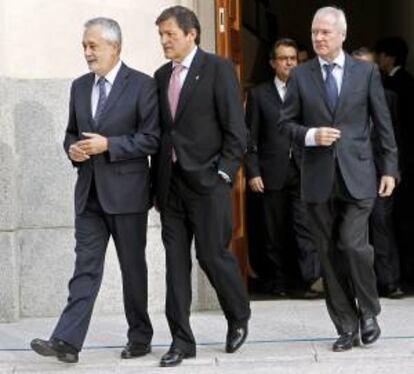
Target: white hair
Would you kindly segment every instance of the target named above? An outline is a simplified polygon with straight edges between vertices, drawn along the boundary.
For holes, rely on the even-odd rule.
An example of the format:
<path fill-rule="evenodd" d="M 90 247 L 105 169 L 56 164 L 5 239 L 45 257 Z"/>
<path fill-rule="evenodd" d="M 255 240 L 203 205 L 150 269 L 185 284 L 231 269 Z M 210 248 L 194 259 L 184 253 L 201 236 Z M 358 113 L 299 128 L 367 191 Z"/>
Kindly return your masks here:
<path fill-rule="evenodd" d="M 121 47 L 122 43 L 122 35 L 120 27 L 117 21 L 109 18 L 102 17 L 99 17 L 88 20 L 84 25 L 85 29 L 88 29 L 94 26 L 101 26 L 103 31 L 102 35 L 104 39 L 110 42 L 117 42 Z"/>
<path fill-rule="evenodd" d="M 332 16 L 334 17 L 336 21 L 336 25 L 341 32 L 342 32 L 344 36 L 346 36 L 347 28 L 347 23 L 345 14 L 343 10 L 339 8 L 330 6 L 328 7 L 323 7 L 318 9 L 315 14 L 313 20 L 327 17 L 328 16 Z"/>

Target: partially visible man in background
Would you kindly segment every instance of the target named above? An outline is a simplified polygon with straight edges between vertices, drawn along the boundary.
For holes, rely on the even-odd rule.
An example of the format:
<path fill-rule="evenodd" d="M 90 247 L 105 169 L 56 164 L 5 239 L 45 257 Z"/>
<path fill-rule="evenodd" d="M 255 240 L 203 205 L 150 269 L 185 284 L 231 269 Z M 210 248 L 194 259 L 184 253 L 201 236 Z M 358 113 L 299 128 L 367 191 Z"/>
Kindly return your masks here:
<path fill-rule="evenodd" d="M 395 234 L 394 213 L 394 194 L 387 197 L 376 197 L 375 204 L 369 220 L 370 228 L 370 240 L 374 249 L 374 263 L 377 279 L 379 294 L 392 299 L 401 298 L 405 295 L 400 286 L 400 258 Z M 385 89 L 385 96 L 390 113 L 396 139 L 399 145 L 399 136 L 398 103 L 398 98 L 396 94 L 389 90 Z M 373 52 L 367 48 L 362 47 L 352 52 L 354 58 L 372 63 L 375 61 Z M 380 168 L 378 164 L 380 157 L 380 145 L 375 130 L 376 128 L 375 123 L 372 127 L 372 135 L 371 137 L 374 149 L 374 160 L 376 164 L 377 171 L 379 172 Z"/>
<path fill-rule="evenodd" d="M 405 67 L 409 52 L 408 44 L 400 37 L 394 36 L 379 40 L 375 47 L 376 60 L 382 74 L 384 87 L 397 95 L 398 99 L 399 134 L 400 140 L 399 148 L 401 173 L 401 181 L 395 199 L 395 218 L 397 226 L 397 240 L 400 250 L 403 278 L 406 279 L 414 280 L 413 272 L 414 260 L 412 238 L 412 234 L 414 230 L 414 197 L 413 193 L 414 187 L 414 149 L 412 142 L 414 135 L 414 78 Z"/>
<path fill-rule="evenodd" d="M 298 64 L 301 64 L 307 62 L 310 58 L 311 60 L 311 54 L 308 48 L 303 44 L 299 44 L 298 47 Z"/>

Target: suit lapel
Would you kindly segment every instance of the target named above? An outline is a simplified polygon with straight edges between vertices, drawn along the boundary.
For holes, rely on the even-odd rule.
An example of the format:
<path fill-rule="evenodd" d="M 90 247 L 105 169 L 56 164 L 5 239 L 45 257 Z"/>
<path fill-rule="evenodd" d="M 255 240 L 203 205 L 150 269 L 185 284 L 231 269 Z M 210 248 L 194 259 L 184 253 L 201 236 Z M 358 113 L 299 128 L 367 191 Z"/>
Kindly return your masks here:
<path fill-rule="evenodd" d="M 86 130 L 91 132 L 95 131 L 94 126 L 94 121 L 92 115 L 91 101 L 93 85 L 94 85 L 95 74 L 91 73 L 90 73 L 83 83 L 83 86 L 79 93 L 81 96 L 79 102 L 83 106 L 83 110 L 86 114 L 87 112 L 89 130 Z"/>
<path fill-rule="evenodd" d="M 280 105 L 283 104 L 282 98 L 280 96 L 279 92 L 276 87 L 274 80 L 270 81 L 269 80 L 267 87 L 268 88 L 267 91 L 272 100 L 277 100 L 277 101 Z"/>
<path fill-rule="evenodd" d="M 165 71 L 161 74 L 160 79 L 160 100 L 162 101 L 163 107 L 167 108 L 166 112 L 168 117 L 169 123 L 173 122 L 170 105 L 169 104 L 168 92 L 170 77 L 171 79 L 172 69 L 172 62 L 170 62 L 167 66 Z"/>
<path fill-rule="evenodd" d="M 101 115 L 100 116 L 100 122 L 99 127 L 101 127 L 104 122 L 107 115 L 114 106 L 117 101 L 124 90 L 128 82 L 127 77 L 129 73 L 129 69 L 126 65 L 122 63 L 121 67 L 116 77 L 108 97 Z"/>
<path fill-rule="evenodd" d="M 351 73 L 354 63 L 352 59 L 349 55 L 346 54 L 345 57 L 344 69 L 342 81 L 341 90 L 339 97 L 338 102 L 335 113 L 338 113 L 343 105 L 344 99 L 347 95 L 349 90 L 352 86 L 350 81 L 351 79 Z"/>
<path fill-rule="evenodd" d="M 193 91 L 197 84 L 200 79 L 200 75 L 204 60 L 205 54 L 199 47 L 191 64 L 191 65 L 181 90 L 174 122 L 178 121 L 186 105 L 190 99 Z"/>
<path fill-rule="evenodd" d="M 334 114 L 330 108 L 327 95 L 326 92 L 320 65 L 319 61 L 317 57 L 315 57 L 311 64 L 311 67 L 312 77 L 318 90 L 320 91 L 320 94 L 323 98 L 325 105 L 330 113 L 333 115 Z"/>

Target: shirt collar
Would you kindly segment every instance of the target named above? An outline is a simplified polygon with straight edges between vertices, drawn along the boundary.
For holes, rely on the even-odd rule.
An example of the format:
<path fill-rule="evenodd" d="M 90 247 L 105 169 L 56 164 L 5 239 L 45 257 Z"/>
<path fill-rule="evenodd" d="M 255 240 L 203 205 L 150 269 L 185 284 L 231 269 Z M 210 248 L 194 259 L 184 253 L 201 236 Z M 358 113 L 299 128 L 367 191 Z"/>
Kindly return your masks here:
<path fill-rule="evenodd" d="M 342 49 L 339 54 L 332 62 L 333 63 L 337 66 L 342 69 L 344 68 L 345 60 L 345 55 Z M 318 56 L 318 58 L 321 68 L 323 68 L 323 65 L 330 64 L 329 62 L 325 60 Z"/>
<path fill-rule="evenodd" d="M 180 64 L 188 70 L 189 69 L 197 51 L 198 47 L 196 45 L 191 52 L 187 55 L 181 63 L 174 61 L 173 60 L 172 65 L 174 69 L 176 65 Z"/>
<path fill-rule="evenodd" d="M 279 90 L 284 89 L 282 88 L 286 87 L 286 82 L 284 82 L 281 80 L 276 76 L 275 75 L 274 81 L 276 88 Z"/>
<path fill-rule="evenodd" d="M 115 66 L 105 75 L 105 80 L 112 86 L 113 86 L 115 79 L 121 67 L 122 63 L 122 62 L 120 59 Z M 95 74 L 95 83 L 96 85 L 100 77 L 99 76 Z"/>
<path fill-rule="evenodd" d="M 402 68 L 402 67 L 403 66 L 399 65 L 395 67 L 390 71 L 389 76 L 394 76 L 396 72 Z"/>

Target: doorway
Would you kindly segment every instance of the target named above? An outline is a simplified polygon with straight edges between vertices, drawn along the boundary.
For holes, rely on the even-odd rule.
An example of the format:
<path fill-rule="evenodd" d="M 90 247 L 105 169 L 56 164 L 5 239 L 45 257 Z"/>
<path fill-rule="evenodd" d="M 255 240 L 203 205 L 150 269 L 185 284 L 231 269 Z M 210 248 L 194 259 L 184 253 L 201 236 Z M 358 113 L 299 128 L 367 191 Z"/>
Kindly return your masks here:
<path fill-rule="evenodd" d="M 349 52 L 362 46 L 373 47 L 379 38 L 391 35 L 400 35 L 406 38 L 409 45 L 414 42 L 414 25 L 409 21 L 414 13 L 414 5 L 412 1 L 390 2 L 386 0 L 361 0 L 357 1 L 347 0 L 328 1 L 324 0 L 254 0 L 215 0 L 216 16 L 216 52 L 233 60 L 236 66 L 244 93 L 252 86 L 270 79 L 273 75 L 268 63 L 269 49 L 274 41 L 281 37 L 288 37 L 293 39 L 301 46 L 311 51 L 310 26 L 313 15 L 319 7 L 333 5 L 344 9 L 348 23 L 348 33 L 344 48 Z M 248 256 L 243 257 L 251 262 L 247 265 L 240 256 L 243 272 L 251 274 L 249 279 L 260 279 L 268 270 L 268 261 L 264 253 L 264 237 L 260 197 L 245 189 L 245 217 L 239 217 L 240 221 L 246 223 L 244 235 L 247 239 L 247 246 L 242 247 L 241 252 L 247 251 Z M 410 289 L 414 283 L 414 256 L 411 249 L 411 243 L 401 242 L 402 271 L 403 279 Z M 414 60 L 411 55 L 408 60 L 408 69 L 414 67 Z M 298 278 L 298 270 L 293 263 L 292 276 Z M 408 227 L 414 227 L 414 217 Z M 243 211 L 243 206 L 239 204 L 239 213 Z"/>

